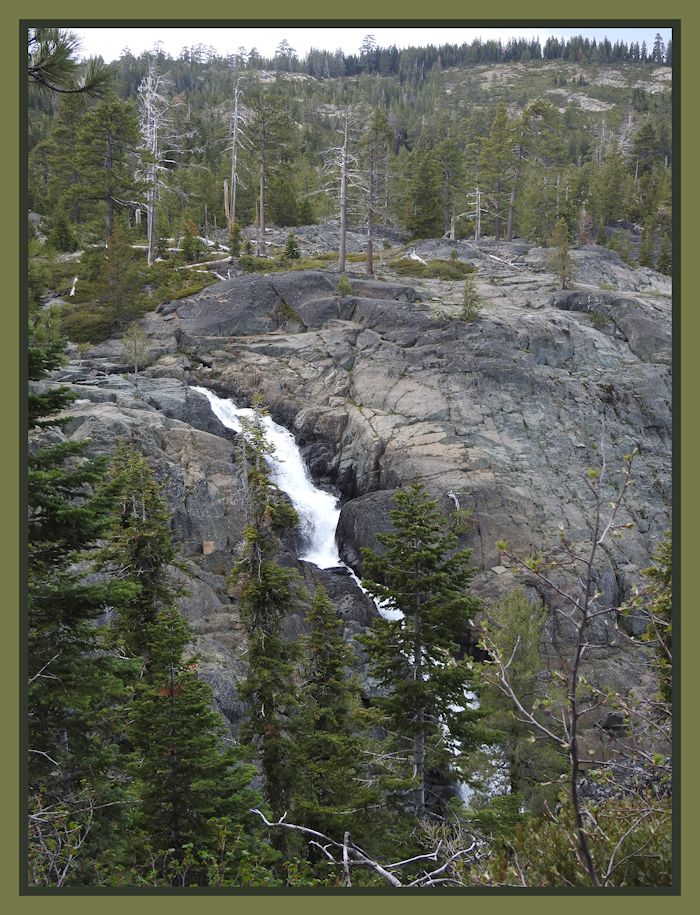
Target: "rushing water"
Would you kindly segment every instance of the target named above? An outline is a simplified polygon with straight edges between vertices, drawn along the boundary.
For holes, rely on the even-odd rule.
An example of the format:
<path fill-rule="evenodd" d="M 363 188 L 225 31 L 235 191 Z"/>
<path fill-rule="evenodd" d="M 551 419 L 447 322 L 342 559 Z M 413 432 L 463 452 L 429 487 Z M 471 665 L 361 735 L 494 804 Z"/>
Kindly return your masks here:
<path fill-rule="evenodd" d="M 288 495 L 300 518 L 300 527 L 305 546 L 304 552 L 299 558 L 323 568 L 345 567 L 362 591 L 360 579 L 339 557 L 335 534 L 340 514 L 340 507 L 337 497 L 315 486 L 305 465 L 292 434 L 269 417 L 263 419 L 267 441 L 274 447 L 274 454 L 268 461 L 273 482 Z M 239 433 L 243 432 L 242 418 L 253 418 L 253 409 L 239 408 L 230 399 L 222 399 L 206 388 L 193 386 L 193 389 L 207 396 L 214 413 L 226 427 Z M 386 618 L 397 619 L 403 616 L 401 611 L 390 608 L 375 600 L 379 613 Z"/>
<path fill-rule="evenodd" d="M 268 460 L 272 481 L 288 495 L 299 516 L 305 550 L 300 559 L 310 562 L 324 569 L 343 565 L 339 555 L 335 539 L 335 533 L 340 513 L 338 498 L 316 487 L 312 481 L 291 433 L 268 416 L 263 418 L 266 439 L 274 447 L 274 454 Z M 221 398 L 203 387 L 192 387 L 208 398 L 214 413 L 226 427 L 239 433 L 243 432 L 241 418 L 253 418 L 253 409 L 238 408 L 231 400 Z"/>

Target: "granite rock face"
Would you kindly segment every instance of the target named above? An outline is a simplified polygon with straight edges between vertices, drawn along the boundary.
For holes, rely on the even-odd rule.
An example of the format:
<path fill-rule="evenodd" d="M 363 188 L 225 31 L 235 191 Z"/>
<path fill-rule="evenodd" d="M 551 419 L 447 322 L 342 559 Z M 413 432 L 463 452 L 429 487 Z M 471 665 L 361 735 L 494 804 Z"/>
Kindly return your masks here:
<path fill-rule="evenodd" d="M 109 451 L 121 436 L 136 437 L 155 465 L 198 585 L 186 609 L 198 628 L 209 667 L 207 674 L 232 722 L 237 714 L 232 684 L 244 668 L 235 596 L 227 595 L 222 580 L 241 543 L 240 480 L 232 460 L 232 437 L 212 415 L 205 397 L 187 389 L 189 382 L 204 385 L 244 405 L 259 390 L 276 420 L 292 430 L 316 480 L 340 492 L 344 503 L 338 533 L 342 557 L 361 575 L 361 547 L 379 548 L 374 534 L 388 528 L 393 491 L 420 477 L 446 517 L 458 506 L 472 513 L 458 543 L 473 550 L 473 593 L 492 601 L 522 582 L 541 593 L 552 613 L 541 655 L 546 669 L 565 669 L 572 636 L 555 612 L 562 599 L 530 577 L 516 576 L 495 545 L 505 539 L 519 555 L 556 554 L 560 547 L 558 525 L 583 548 L 590 541 L 594 508 L 586 470 L 606 464 L 605 503 L 617 497 L 625 455 L 636 449 L 632 470 L 635 483 L 625 499 L 621 520 L 637 525 L 599 550 L 595 569 L 602 605 L 616 607 L 639 582 L 671 518 L 671 280 L 652 271 L 629 268 L 612 252 L 592 246 L 571 250 L 579 265 L 575 290 L 559 291 L 545 251 L 527 243 L 420 241 L 413 248 L 422 259 L 456 257 L 477 267 L 475 286 L 484 303 L 479 319 L 467 321 L 460 315 L 463 284 L 428 278 L 405 284 L 378 268 L 374 281 L 351 276 L 352 295 L 338 296 L 336 274 L 319 270 L 237 277 L 165 306 L 143 321 L 154 347 L 146 377 L 120 379 L 118 341 L 108 341 L 60 376 L 79 387 L 82 400 L 71 408 L 70 437 L 92 438 L 92 451 Z M 595 630 L 589 663 L 598 680 L 622 689 L 641 681 L 643 664 L 628 657 L 617 630 L 602 624 Z M 291 543 L 286 561 L 298 564 L 310 586 L 320 578 L 341 608 L 349 639 L 377 612 L 350 580 L 297 563 Z M 562 574 L 559 585 L 574 594 L 576 583 Z M 290 637 L 304 629 L 299 618 L 289 624 Z"/>

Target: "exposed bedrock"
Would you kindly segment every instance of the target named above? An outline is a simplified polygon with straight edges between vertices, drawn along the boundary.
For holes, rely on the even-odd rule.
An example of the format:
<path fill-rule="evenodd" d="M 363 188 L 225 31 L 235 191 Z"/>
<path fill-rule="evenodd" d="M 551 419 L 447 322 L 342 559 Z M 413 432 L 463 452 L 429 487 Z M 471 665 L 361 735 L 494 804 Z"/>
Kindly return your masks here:
<path fill-rule="evenodd" d="M 471 548 L 476 572 L 472 592 L 493 600 L 522 581 L 543 595 L 552 611 L 562 602 L 531 578 L 517 577 L 500 556 L 496 541 L 509 540 L 510 548 L 523 555 L 560 550 L 558 525 L 582 547 L 590 540 L 594 509 L 586 469 L 606 463 L 605 504 L 618 496 L 625 456 L 635 448 L 634 485 L 627 493 L 620 519 L 637 525 L 599 550 L 595 572 L 602 605 L 616 606 L 639 581 L 671 518 L 671 281 L 650 270 L 631 270 L 612 252 L 592 246 L 572 251 L 580 266 L 576 290 L 559 292 L 547 264 L 547 252 L 525 244 L 431 242 L 416 244 L 419 257 L 449 257 L 451 250 L 477 267 L 476 287 L 486 304 L 476 321 L 460 318 L 462 284 L 418 279 L 413 285 L 353 279 L 351 296 L 337 296 L 337 274 L 307 271 L 239 277 L 219 283 L 190 298 L 168 304 L 143 320 L 152 344 L 147 378 L 102 377 L 121 366 L 117 339 L 93 348 L 83 367 L 72 364 L 63 376 L 83 391 L 69 435 L 93 440 L 92 450 L 110 450 L 118 436 L 136 436 L 154 461 L 199 589 L 187 605 L 206 648 L 211 683 L 219 682 L 220 701 L 235 715 L 234 702 L 221 684 L 243 668 L 235 594 L 227 593 L 222 581 L 241 545 L 240 484 L 229 441 L 203 398 L 186 389 L 186 382 L 201 384 L 246 405 L 259 390 L 276 420 L 292 429 L 316 479 L 341 491 L 344 504 L 339 527 L 341 554 L 361 574 L 361 547 L 379 548 L 375 534 L 388 528 L 394 490 L 420 477 L 446 517 L 458 506 L 472 513 L 459 527 L 459 546 Z M 642 676 L 614 629 L 600 624 L 592 634 L 592 675 L 616 688 L 628 687 Z M 291 541 L 285 561 L 298 564 L 310 586 L 322 578 L 344 615 L 348 639 L 368 623 L 375 609 L 358 597 L 351 580 L 298 563 Z M 572 635 L 553 613 L 541 654 L 547 667 L 565 669 Z M 301 630 L 301 618 L 289 621 L 290 636 Z M 570 590 L 574 583 L 562 575 L 560 584 Z"/>

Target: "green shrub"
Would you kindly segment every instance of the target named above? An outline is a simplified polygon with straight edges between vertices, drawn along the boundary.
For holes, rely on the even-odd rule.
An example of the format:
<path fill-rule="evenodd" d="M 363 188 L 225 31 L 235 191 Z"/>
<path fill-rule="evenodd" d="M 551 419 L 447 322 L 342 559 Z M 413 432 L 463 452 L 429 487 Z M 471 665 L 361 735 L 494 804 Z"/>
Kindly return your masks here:
<path fill-rule="evenodd" d="M 352 294 L 352 287 L 350 282 L 346 275 L 342 274 L 338 281 L 338 294 L 342 296 L 348 296 Z"/>
<path fill-rule="evenodd" d="M 593 310 L 589 315 L 590 324 L 597 329 L 603 329 L 608 326 L 609 320 L 607 316 L 597 310 Z"/>
<path fill-rule="evenodd" d="M 292 229 L 291 228 L 287 236 L 285 246 L 281 257 L 286 260 L 296 260 L 301 258 L 301 250 Z"/>
<path fill-rule="evenodd" d="M 272 313 L 278 324 L 289 322 L 296 323 L 304 326 L 304 322 L 292 307 L 286 302 L 282 301 L 276 305 Z"/>
<path fill-rule="evenodd" d="M 284 268 L 280 263 L 266 258 L 259 258 L 248 254 L 240 256 L 240 264 L 245 273 L 262 273 L 279 271 Z"/>
<path fill-rule="evenodd" d="M 465 320 L 469 321 L 477 319 L 481 313 L 481 308 L 486 304 L 482 298 L 477 294 L 474 288 L 474 274 L 466 277 L 463 297 L 461 317 Z"/>
<path fill-rule="evenodd" d="M 94 306 L 80 306 L 75 309 L 67 305 L 63 310 L 61 325 L 62 333 L 71 341 L 77 343 L 87 343 L 96 344 L 106 339 L 114 328 L 113 318 L 101 311 L 95 311 Z"/>
<path fill-rule="evenodd" d="M 229 252 L 231 256 L 238 257 L 241 252 L 243 241 L 241 228 L 237 220 L 234 219 L 229 236 Z"/>

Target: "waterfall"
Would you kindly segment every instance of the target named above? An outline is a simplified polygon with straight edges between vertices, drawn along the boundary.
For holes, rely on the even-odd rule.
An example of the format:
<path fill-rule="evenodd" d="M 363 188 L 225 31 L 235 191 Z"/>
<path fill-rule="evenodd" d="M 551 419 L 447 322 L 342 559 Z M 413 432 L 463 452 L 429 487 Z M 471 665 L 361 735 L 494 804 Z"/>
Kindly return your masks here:
<path fill-rule="evenodd" d="M 268 461 L 272 481 L 288 495 L 299 516 L 305 551 L 299 558 L 312 563 L 323 569 L 344 565 L 338 553 L 335 537 L 335 533 L 341 509 L 337 498 L 315 486 L 303 461 L 292 434 L 267 416 L 263 420 L 267 441 L 274 447 L 274 454 Z M 191 388 L 207 397 L 214 413 L 226 427 L 239 433 L 243 431 L 241 418 L 252 418 L 253 410 L 236 406 L 231 400 L 223 399 L 203 387 Z"/>
<path fill-rule="evenodd" d="M 340 558 L 336 543 L 335 534 L 340 514 L 339 502 L 337 497 L 316 487 L 304 463 L 293 436 L 288 430 L 276 423 L 268 416 L 264 418 L 265 433 L 268 441 L 274 448 L 274 455 L 267 460 L 273 482 L 288 495 L 300 518 L 300 527 L 305 545 L 305 552 L 298 558 L 312 563 L 323 569 L 345 567 L 360 589 L 364 591 L 359 578 Z M 229 399 L 222 399 L 206 388 L 193 385 L 192 389 L 207 396 L 214 413 L 226 427 L 238 433 L 244 432 L 241 419 L 253 417 L 253 409 L 239 408 Z M 402 618 L 403 612 L 396 610 L 375 599 L 379 614 L 389 619 Z"/>

